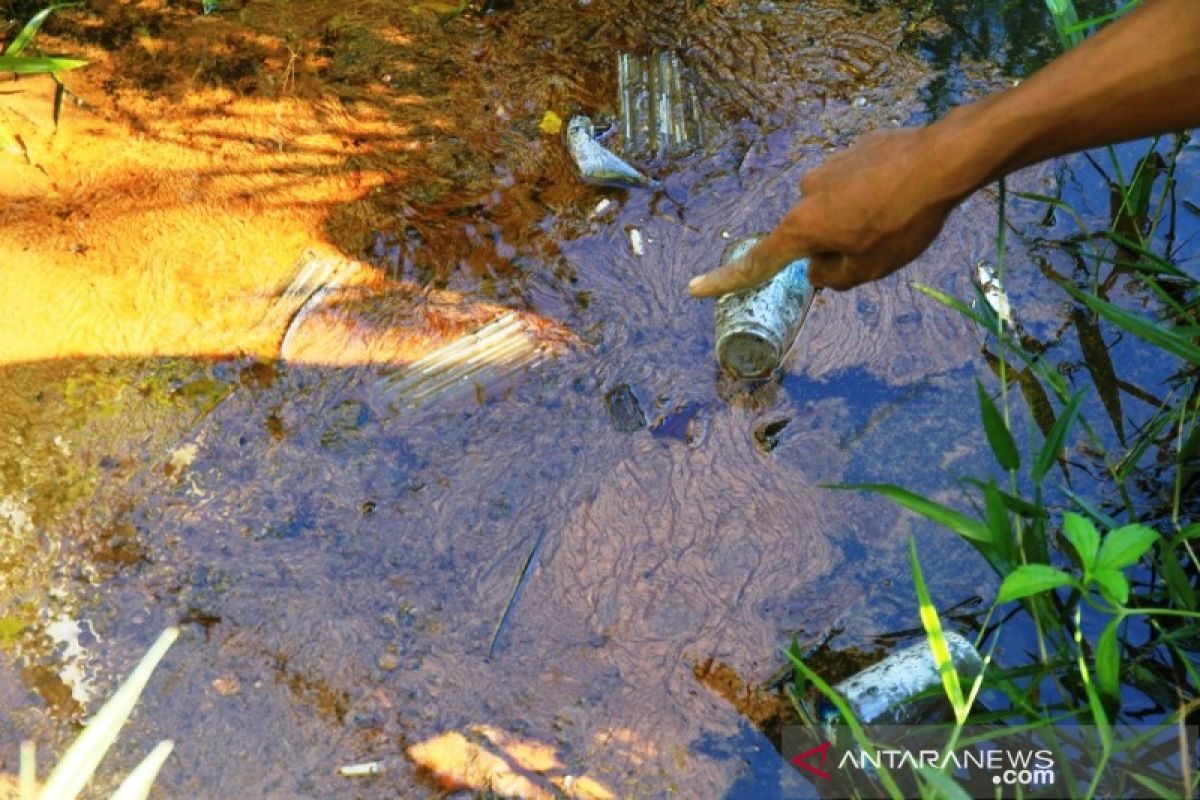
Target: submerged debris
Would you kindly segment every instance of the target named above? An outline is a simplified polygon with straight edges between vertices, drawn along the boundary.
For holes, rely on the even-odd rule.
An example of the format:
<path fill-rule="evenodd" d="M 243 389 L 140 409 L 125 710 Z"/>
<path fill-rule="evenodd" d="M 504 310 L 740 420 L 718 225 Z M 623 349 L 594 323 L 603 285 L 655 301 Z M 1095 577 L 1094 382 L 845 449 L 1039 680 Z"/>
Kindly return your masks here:
<path fill-rule="evenodd" d="M 636 228 L 630 228 L 628 232 L 631 251 L 635 256 L 640 257 L 644 255 L 644 238 L 640 230 Z"/>
<path fill-rule="evenodd" d="M 415 407 L 434 397 L 465 387 L 473 387 L 480 381 L 501 372 L 511 372 L 519 368 L 536 364 L 550 352 L 544 343 L 540 343 L 516 314 L 506 313 L 478 330 L 442 346 L 404 368 L 380 379 L 378 386 L 391 405 Z"/>
<path fill-rule="evenodd" d="M 622 432 L 632 432 L 646 427 L 647 421 L 645 415 L 635 394 L 628 384 L 622 383 L 608 392 L 605 397 L 605 403 L 610 417 L 616 429 Z"/>
<path fill-rule="evenodd" d="M 677 53 L 661 50 L 647 57 L 622 52 L 618 57 L 618 96 L 621 118 L 622 150 L 626 155 L 664 158 L 693 151 L 704 143 L 698 99 L 692 83 L 688 81 Z"/>
<path fill-rule="evenodd" d="M 647 188 L 657 187 L 660 183 L 651 179 L 595 141 L 592 121 L 586 116 L 578 115 L 571 118 L 567 126 L 566 137 L 567 148 L 583 180 L 593 185 L 626 188 L 634 187 Z"/>
<path fill-rule="evenodd" d="M 878 663 L 837 684 L 834 688 L 849 704 L 862 724 L 904 725 L 938 721 L 947 706 L 944 694 L 914 699 L 941 684 L 941 676 L 928 642 L 922 642 L 894 653 Z M 973 645 L 957 633 L 946 631 L 944 635 L 951 658 L 961 680 L 968 682 L 974 679 L 982 669 L 982 659 Z M 838 713 L 831 704 L 822 706 L 822 719 L 836 718 Z"/>
<path fill-rule="evenodd" d="M 297 263 L 296 272 L 291 282 L 281 293 L 261 324 L 273 329 L 284 329 L 279 346 L 279 358 L 290 361 L 296 332 L 310 313 L 321 305 L 325 298 L 346 282 L 357 268 L 353 262 L 319 253 L 310 249 L 303 253 Z"/>
<path fill-rule="evenodd" d="M 379 761 L 366 762 L 353 764 L 343 766 L 338 769 L 338 774 L 344 777 L 370 777 L 382 775 L 386 772 L 386 768 L 383 762 Z"/>
<path fill-rule="evenodd" d="M 764 378 L 778 368 L 792 344 L 804 320 L 815 293 L 808 279 L 808 259 L 800 259 L 788 265 L 763 285 L 722 295 L 715 304 L 716 353 L 719 364 L 730 375 L 740 379 Z M 735 261 L 751 250 L 766 234 L 758 234 L 736 240 L 727 247 L 721 259 L 722 265 Z"/>
<path fill-rule="evenodd" d="M 783 432 L 793 419 L 788 417 L 758 426 L 753 433 L 757 445 L 764 452 L 772 452 L 781 441 Z"/>

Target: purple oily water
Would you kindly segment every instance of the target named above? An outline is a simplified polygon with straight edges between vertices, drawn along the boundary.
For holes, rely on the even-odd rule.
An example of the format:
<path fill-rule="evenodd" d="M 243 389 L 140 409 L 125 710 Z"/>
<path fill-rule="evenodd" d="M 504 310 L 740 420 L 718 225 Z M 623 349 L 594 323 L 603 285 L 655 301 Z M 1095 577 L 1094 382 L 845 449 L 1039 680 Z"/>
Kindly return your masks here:
<path fill-rule="evenodd" d="M 800 259 L 789 264 L 766 283 L 755 288 L 728 293 L 718 298 L 715 307 L 716 351 L 718 363 L 725 372 L 738 379 L 764 378 L 778 368 L 792 344 L 815 294 L 808 278 L 808 259 Z M 756 234 L 735 240 L 726 249 L 721 259 L 722 265 L 735 261 L 757 244 L 766 234 Z"/>

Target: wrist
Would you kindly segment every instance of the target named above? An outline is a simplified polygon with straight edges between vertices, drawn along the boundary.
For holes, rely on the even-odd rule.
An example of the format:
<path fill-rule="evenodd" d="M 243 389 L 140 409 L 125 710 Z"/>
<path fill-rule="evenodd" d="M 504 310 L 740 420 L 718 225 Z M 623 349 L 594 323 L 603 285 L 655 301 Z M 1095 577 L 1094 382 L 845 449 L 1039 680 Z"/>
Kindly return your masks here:
<path fill-rule="evenodd" d="M 1006 93 L 1000 93 L 951 110 L 947 115 L 923 129 L 928 138 L 927 149 L 936 161 L 935 172 L 942 177 L 940 181 L 942 199 L 948 202 L 957 203 L 976 190 L 1005 174 L 1019 146 L 1018 138 L 1005 130 L 1002 123 L 1003 110 L 997 110 L 997 105 L 1002 104 Z"/>

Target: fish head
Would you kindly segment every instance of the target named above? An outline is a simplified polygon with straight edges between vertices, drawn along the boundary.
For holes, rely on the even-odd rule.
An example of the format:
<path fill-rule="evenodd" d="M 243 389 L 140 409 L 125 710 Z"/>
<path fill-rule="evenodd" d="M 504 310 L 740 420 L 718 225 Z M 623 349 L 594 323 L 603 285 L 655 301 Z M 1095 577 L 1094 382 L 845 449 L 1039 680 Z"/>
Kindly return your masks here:
<path fill-rule="evenodd" d="M 582 115 L 576 115 L 571 117 L 567 125 L 567 133 L 568 137 L 584 137 L 591 139 L 593 135 L 593 123 L 589 117 Z"/>

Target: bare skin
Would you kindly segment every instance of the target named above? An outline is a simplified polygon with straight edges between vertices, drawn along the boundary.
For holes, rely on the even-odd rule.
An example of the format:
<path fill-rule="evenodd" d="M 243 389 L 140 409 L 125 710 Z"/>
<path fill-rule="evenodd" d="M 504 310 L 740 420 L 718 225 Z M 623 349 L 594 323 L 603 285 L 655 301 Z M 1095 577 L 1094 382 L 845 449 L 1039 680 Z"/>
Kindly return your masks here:
<path fill-rule="evenodd" d="M 800 181 L 801 199 L 782 219 L 769 236 L 742 259 L 692 279 L 688 289 L 694 297 L 714 296 L 763 283 L 793 260 L 808 256 L 812 285 L 843 290 L 890 275 L 920 255 L 935 239 L 951 211 L 974 190 L 1020 167 L 1069 152 L 1200 125 L 1200 3 L 1195 0 L 1146 0 L 1140 7 L 1042 69 L 1018 87 L 959 108 L 929 126 L 869 133 L 807 174 Z"/>

